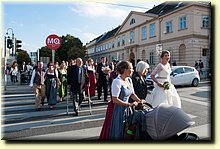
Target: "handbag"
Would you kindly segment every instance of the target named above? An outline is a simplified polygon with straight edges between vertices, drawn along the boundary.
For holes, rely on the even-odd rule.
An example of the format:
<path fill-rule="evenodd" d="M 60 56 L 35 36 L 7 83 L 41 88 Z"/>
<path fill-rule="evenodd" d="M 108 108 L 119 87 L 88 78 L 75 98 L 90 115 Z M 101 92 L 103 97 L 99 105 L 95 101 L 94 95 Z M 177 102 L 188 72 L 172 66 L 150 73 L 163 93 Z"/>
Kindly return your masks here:
<path fill-rule="evenodd" d="M 128 117 L 125 119 L 124 128 L 124 140 L 135 140 L 136 128 L 136 124 L 132 124 L 133 112 L 134 108 L 133 110 L 133 107 L 129 107 L 127 111 L 127 113 Z"/>

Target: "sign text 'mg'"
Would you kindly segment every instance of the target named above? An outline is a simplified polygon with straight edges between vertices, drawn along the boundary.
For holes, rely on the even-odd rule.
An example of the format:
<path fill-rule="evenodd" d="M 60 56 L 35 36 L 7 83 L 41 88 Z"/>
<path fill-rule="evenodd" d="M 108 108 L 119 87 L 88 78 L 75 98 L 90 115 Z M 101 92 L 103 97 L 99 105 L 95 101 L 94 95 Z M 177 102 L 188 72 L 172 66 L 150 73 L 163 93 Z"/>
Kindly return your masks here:
<path fill-rule="evenodd" d="M 46 39 L 46 44 L 49 49 L 55 50 L 59 48 L 61 44 L 61 40 L 57 35 L 53 34 L 51 35 L 49 35 Z"/>

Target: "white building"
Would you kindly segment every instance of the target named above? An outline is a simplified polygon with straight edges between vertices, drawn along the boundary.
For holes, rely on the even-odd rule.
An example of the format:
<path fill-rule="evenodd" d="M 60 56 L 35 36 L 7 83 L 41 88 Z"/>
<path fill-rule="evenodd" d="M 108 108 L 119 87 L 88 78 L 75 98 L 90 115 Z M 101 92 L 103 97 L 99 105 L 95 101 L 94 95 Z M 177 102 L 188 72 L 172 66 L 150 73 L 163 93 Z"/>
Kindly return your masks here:
<path fill-rule="evenodd" d="M 30 52 L 30 56 L 32 64 L 35 65 L 37 64 L 37 52 Z"/>

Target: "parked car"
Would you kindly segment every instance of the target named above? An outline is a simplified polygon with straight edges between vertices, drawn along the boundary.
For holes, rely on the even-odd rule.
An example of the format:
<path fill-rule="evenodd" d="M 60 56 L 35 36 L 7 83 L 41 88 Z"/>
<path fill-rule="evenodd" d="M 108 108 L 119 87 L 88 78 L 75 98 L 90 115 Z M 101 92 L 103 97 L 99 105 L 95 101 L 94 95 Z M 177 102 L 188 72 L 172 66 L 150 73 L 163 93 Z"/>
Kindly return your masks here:
<path fill-rule="evenodd" d="M 171 69 L 172 71 L 170 75 L 171 80 L 172 84 L 176 86 L 181 85 L 191 85 L 195 87 L 198 86 L 198 85 L 200 81 L 200 77 L 198 72 L 194 67 L 188 66 L 172 66 Z M 147 80 L 147 84 L 151 87 L 154 86 L 154 83 L 149 74 L 146 79 Z M 158 75 L 154 76 L 157 77 L 157 76 Z"/>

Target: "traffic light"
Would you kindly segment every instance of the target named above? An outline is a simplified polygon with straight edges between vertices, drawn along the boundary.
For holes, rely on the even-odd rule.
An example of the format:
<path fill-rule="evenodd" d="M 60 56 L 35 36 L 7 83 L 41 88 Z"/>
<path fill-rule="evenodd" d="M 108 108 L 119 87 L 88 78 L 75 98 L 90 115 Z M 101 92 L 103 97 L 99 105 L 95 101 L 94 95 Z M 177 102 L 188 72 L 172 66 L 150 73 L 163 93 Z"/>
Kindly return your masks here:
<path fill-rule="evenodd" d="M 22 50 L 20 48 L 22 47 L 21 43 L 23 42 L 20 40 L 15 40 L 15 46 L 16 50 L 14 51 L 19 52 Z"/>
<path fill-rule="evenodd" d="M 13 46 L 13 44 L 12 39 L 7 39 L 7 48 L 11 49 Z"/>

